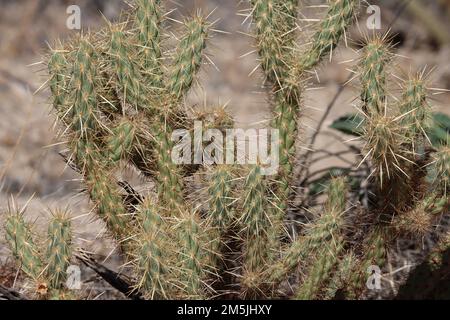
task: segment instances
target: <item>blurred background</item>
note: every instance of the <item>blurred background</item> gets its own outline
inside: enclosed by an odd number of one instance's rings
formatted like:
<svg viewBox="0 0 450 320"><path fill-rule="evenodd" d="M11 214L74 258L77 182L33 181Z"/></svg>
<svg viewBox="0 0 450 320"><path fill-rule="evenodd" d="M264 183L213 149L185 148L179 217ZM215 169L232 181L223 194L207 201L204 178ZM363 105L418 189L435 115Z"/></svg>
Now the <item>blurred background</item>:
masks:
<svg viewBox="0 0 450 320"><path fill-rule="evenodd" d="M102 14L109 19L118 19L121 9L128 7L122 0L0 0L0 223L6 209L14 202L21 206L28 203L30 215L37 221L46 220L41 217L41 212L48 212L50 208L67 207L79 215L89 212L89 206L85 197L79 194L80 186L77 176L69 169L65 169L65 163L58 153L62 148L55 139L54 119L48 104L49 94L47 89L39 90L46 80L45 66L37 64L50 43L59 38L63 40L78 32L66 29L67 7L74 4L81 7L83 29L97 29L104 25ZM218 70L212 65L205 67L200 79L201 87L196 89L190 100L193 105L203 103L204 97L210 104L227 103L240 127L256 125L267 118L269 110L265 96L261 89L262 77L260 71L252 72L258 64L256 54L245 55L254 50L253 39L245 34L250 32L250 25L243 15L248 14L248 2L236 0L181 0L176 1L164 1L168 7L178 9L171 15L175 18L188 14L195 8L200 8L207 13L212 12L211 20L220 19L215 28L226 32L215 34L208 51ZM450 0L413 0L406 8L403 1L368 1L381 7L382 26L384 31L391 27L398 56L395 75L402 78L410 71L425 69L433 72L430 77L430 87L450 90ZM348 79L362 39L361 30L366 30L366 21L369 16L363 9L360 15L359 24L351 30L348 47L342 46L337 50L332 62L318 70L319 79L313 79L315 90L307 91L301 141L305 140L340 86ZM356 83L350 83L339 97L324 126L328 127L334 119L353 110L354 100L357 96ZM439 95L433 95L435 110L450 114L450 94L441 90ZM308 18L319 18L324 9L316 6L326 1L303 1L303 15ZM78 232L81 238L91 238L98 226L80 221ZM319 137L318 148L334 148L325 137ZM0 261L6 255L0 234ZM304 33L313 30L313 23L307 21Z"/></svg>

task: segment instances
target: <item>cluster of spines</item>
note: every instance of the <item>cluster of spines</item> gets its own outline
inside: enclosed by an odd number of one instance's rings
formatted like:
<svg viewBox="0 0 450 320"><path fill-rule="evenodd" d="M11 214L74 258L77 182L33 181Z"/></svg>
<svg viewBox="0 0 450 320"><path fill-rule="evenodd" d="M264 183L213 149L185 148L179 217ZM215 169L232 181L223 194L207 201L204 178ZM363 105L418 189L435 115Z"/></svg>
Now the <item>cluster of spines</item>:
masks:
<svg viewBox="0 0 450 320"><path fill-rule="evenodd" d="M122 160L128 160L130 157L135 146L135 140L137 137L137 127L135 123L128 119L124 117L115 127L111 129L111 134L107 138L107 147L108 153L106 157L107 161L107 164L114 164Z"/></svg>
<svg viewBox="0 0 450 320"><path fill-rule="evenodd" d="M136 64L131 55L131 51L130 44L126 42L127 36L123 30L121 30L122 26L113 26L111 31L110 50L112 65L115 71L120 87L123 88L123 100L136 110L145 110L150 108L148 100L148 93L143 84L143 79Z"/></svg>
<svg viewBox="0 0 450 320"><path fill-rule="evenodd" d="M170 288L169 274L170 269L167 263L168 252L170 243L167 233L167 228L166 223L158 213L156 205L152 201L147 199L139 209L139 213L142 225L142 235L138 258L138 273L141 277L139 284L139 289L147 293L150 299L156 299L169 298Z"/></svg>
<svg viewBox="0 0 450 320"><path fill-rule="evenodd" d="M332 53L332 52L338 44L348 28L351 24L354 18L355 11L357 8L358 1L352 0L330 0L329 7L326 18L320 23L319 29L312 39L312 47L308 49L306 53L300 58L300 69L306 71L315 67L323 58Z"/></svg>
<svg viewBox="0 0 450 320"><path fill-rule="evenodd" d="M143 61L143 66L142 70L144 74L147 74L146 78L150 81L150 88L159 89L162 85L162 75L163 77L162 62L161 33L162 15L161 0L137 0L136 19L136 24L139 31L138 36L140 45L141 57Z"/></svg>
<svg viewBox="0 0 450 320"><path fill-rule="evenodd" d="M21 268L26 274L35 280L38 280L41 275L42 269L42 263L38 257L38 249L32 238L30 227L24 220L23 215L19 213L8 216L6 223L6 236L10 247L16 259L20 262Z"/></svg>
<svg viewBox="0 0 450 320"><path fill-rule="evenodd" d="M205 277L205 273L208 268L206 264L210 260L206 258L209 253L206 249L207 245L205 242L205 234L202 233L206 231L203 227L196 212L186 212L174 230L177 234L183 248L177 253L181 258L182 263L180 267L181 271L181 279L186 297L193 299L201 299L204 295L204 289L203 282Z"/></svg>
<svg viewBox="0 0 450 320"><path fill-rule="evenodd" d="M286 62L283 56L283 51L282 34L279 30L282 24L281 21L277 21L276 17L280 15L279 8L277 8L277 0L252 0L253 12L253 20L254 18L259 53L261 60L262 69L266 72L267 79L274 83L278 83L285 73L286 66Z"/></svg>
<svg viewBox="0 0 450 320"><path fill-rule="evenodd" d="M66 82L68 81L66 69L68 64L66 59L63 53L57 50L54 50L51 55L49 59L48 66L51 76L49 84L53 98L52 104L57 111L61 112L64 108L65 104L67 103L66 98ZM65 115L61 114L59 115L62 117Z"/></svg>
<svg viewBox="0 0 450 320"><path fill-rule="evenodd" d="M46 254L47 267L46 272L52 288L57 289L61 289L66 280L67 275L66 272L70 264L70 260L72 255L72 242L71 221L66 212L57 212L50 222L48 228L48 242Z"/></svg>
<svg viewBox="0 0 450 320"><path fill-rule="evenodd" d="M186 29L185 34L181 40L176 54L174 60L174 65L170 77L168 86L169 92L179 99L183 97L191 87L193 83L195 74L199 71L202 63L208 35L208 30L209 26L207 21L204 17L197 15L191 20L186 22L185 25Z"/></svg>
<svg viewBox="0 0 450 320"><path fill-rule="evenodd" d="M386 98L387 94L386 90L387 82L386 78L387 68L392 58L389 46L386 45L386 41L377 37L376 38L369 40L365 45L362 51L362 57L359 66L359 70L362 88L361 93L361 99L363 104L362 108L364 113L369 117L369 116L383 113L385 109Z"/></svg>

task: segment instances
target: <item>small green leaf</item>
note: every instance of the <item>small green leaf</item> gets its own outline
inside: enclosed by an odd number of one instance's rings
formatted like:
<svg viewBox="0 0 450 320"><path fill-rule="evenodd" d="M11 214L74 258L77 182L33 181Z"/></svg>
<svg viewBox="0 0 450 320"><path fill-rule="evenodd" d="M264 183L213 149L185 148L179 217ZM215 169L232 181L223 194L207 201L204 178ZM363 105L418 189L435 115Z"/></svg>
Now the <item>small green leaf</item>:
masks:
<svg viewBox="0 0 450 320"><path fill-rule="evenodd" d="M358 137L363 135L363 125L364 119L361 115L357 114L349 114L340 118L333 122L333 123L330 127L341 132L345 134L356 136L358 136Z"/></svg>

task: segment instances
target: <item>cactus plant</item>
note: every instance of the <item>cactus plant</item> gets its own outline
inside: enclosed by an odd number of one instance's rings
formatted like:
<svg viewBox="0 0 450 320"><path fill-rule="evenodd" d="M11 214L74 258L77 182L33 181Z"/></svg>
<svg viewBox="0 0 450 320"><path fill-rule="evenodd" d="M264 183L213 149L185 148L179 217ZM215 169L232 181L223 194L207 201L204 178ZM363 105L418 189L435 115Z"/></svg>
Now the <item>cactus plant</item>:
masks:
<svg viewBox="0 0 450 320"><path fill-rule="evenodd" d="M11 213L8 217L5 225L8 243L15 258L22 271L31 279L34 288L31 293L41 299L54 299L63 300L76 298L65 286L66 272L72 258L72 240L71 221L67 212L62 211L58 211L52 214L52 218L49 223L47 237L45 241L47 248L40 248L33 236L31 225L25 222L24 217L24 211Z"/></svg>
<svg viewBox="0 0 450 320"><path fill-rule="evenodd" d="M405 81L402 95L398 100L390 99L388 69L394 57L387 36L368 38L361 51L357 72L361 86L358 136L363 142L361 157L370 170L360 180L367 180L372 196L365 204L354 196L352 175L344 178L339 170L319 181L325 182L324 205L307 207L309 222L294 228L288 215L299 210L293 203L296 147L308 74L330 57L346 36L360 5L359 0L329 0L327 12L310 39L303 39L306 44L300 49L297 27L299 0L250 0L257 49L273 113L271 125L280 132L280 171L273 177L263 176L263 164L241 167L233 165L210 164L187 169L174 163L171 157L175 142L170 138L173 130L181 128L192 132L195 120L207 121L209 126L221 130L233 127L232 117L222 108L190 115L185 110L185 99L195 84L196 77L203 63L212 29L207 19L199 14L184 20L182 36L171 50L165 42L166 13L160 0L136 0L124 22L111 23L98 33L81 35L53 49L48 58L52 102L70 151L68 157L82 176L98 216L104 221L111 237L120 243L123 257L133 266L135 283L133 287L147 299L206 299L221 296L250 299L287 297L295 299L334 299L340 297L357 299L367 297L367 269L374 265L384 267L395 240L402 236L423 237L434 232L434 221L445 214L448 206L449 147L445 145L433 151L427 135L433 119L423 75L414 75ZM70 253L70 222L63 216L56 216L49 226L49 242L46 256L37 257L38 250L21 215L11 215L6 224L8 241L24 272L36 281L44 279L53 290L60 290ZM131 205L125 201L124 193L130 192L118 178L124 165L140 171L145 182L155 187L146 195L139 195ZM192 185L192 177L199 178L207 199L190 196L201 192ZM437 245L433 258L442 252Z"/></svg>

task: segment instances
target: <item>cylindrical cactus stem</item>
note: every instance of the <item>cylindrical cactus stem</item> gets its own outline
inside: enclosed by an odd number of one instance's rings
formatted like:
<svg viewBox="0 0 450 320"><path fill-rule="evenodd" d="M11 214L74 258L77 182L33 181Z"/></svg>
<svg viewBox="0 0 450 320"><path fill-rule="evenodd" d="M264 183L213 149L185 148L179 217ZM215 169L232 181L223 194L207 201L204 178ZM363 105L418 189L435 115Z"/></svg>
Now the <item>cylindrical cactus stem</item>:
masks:
<svg viewBox="0 0 450 320"><path fill-rule="evenodd" d="M22 213L14 213L7 217L5 226L6 232L6 238L10 248L14 256L20 265L22 271L35 281L42 277L43 268L43 264L39 256L39 251L32 238L30 227L24 220Z"/></svg>
<svg viewBox="0 0 450 320"><path fill-rule="evenodd" d="M169 80L168 87L169 92L177 99L181 99L186 94L193 84L194 79L202 64L204 52L207 42L209 25L206 19L200 15L196 15L191 19L185 22L185 26L186 30L179 44L177 52L176 52Z"/></svg>
<svg viewBox="0 0 450 320"><path fill-rule="evenodd" d="M161 24L163 13L162 11L161 0L137 0L136 3L137 7L136 14L136 24L139 31L138 36L141 49L141 58L143 62L143 70L145 77L149 81L148 85L152 88L159 89L162 85L162 77L163 73L161 65L162 52L161 47Z"/></svg>
<svg viewBox="0 0 450 320"><path fill-rule="evenodd" d="M48 62L48 66L50 77L49 84L53 99L52 103L60 118L64 121L64 116L66 111L68 95L67 86L70 79L68 67L68 62L65 56L65 53L61 50L56 49L52 51L50 58Z"/></svg>
<svg viewBox="0 0 450 320"><path fill-rule="evenodd" d="M269 203L267 200L267 188L259 166L255 166L247 177L245 187L244 202L242 206L243 213L241 218L240 218L246 243L244 260L246 269L254 272L262 270L270 260L271 252L270 244L271 234L273 228L269 210L268 211Z"/></svg>
<svg viewBox="0 0 450 320"><path fill-rule="evenodd" d="M70 139L76 165L84 173L90 171L101 160L97 149L96 142L97 137L100 126L97 119L97 94L95 88L95 83L97 72L95 62L95 51L93 46L85 37L80 40L79 47L75 54L75 61L73 66L72 77L70 84L71 93L69 98L72 105L67 116L70 122L69 126L72 132Z"/></svg>
<svg viewBox="0 0 450 320"><path fill-rule="evenodd" d="M247 298L257 298L264 295L264 288L262 284L263 279L260 278L267 266L271 264L274 256L276 242L278 237L276 223L273 211L267 198L268 194L267 187L261 172L261 168L257 165L252 168L246 179L245 188L244 201L242 207L242 215L239 220L241 227L241 235L244 240L243 267L242 284L242 295Z"/></svg>
<svg viewBox="0 0 450 320"><path fill-rule="evenodd" d="M427 132L432 127L432 109L428 101L428 94L425 81L422 74L421 73L409 77L404 86L404 91L403 96L400 102L400 111L403 116L401 121L405 131L405 136L410 139L411 147L411 151L415 158L419 158L419 160L425 156L425 148L428 142Z"/></svg>
<svg viewBox="0 0 450 320"><path fill-rule="evenodd" d="M114 184L110 184L113 179L110 178L110 174L99 167L88 173L86 179L92 201L96 204L99 216L106 222L109 231L118 239L128 238L131 233L131 227L126 223L130 220L127 215L127 211L120 194L117 190Z"/></svg>
<svg viewBox="0 0 450 320"><path fill-rule="evenodd" d="M185 210L182 215L178 224L177 224L175 232L177 232L181 247L179 254L181 261L181 280L183 284L186 297L192 299L201 299L204 293L203 282L205 275L206 266L204 265L205 257L205 229L204 231L196 213Z"/></svg>
<svg viewBox="0 0 450 320"><path fill-rule="evenodd" d="M407 140L406 145L407 152L403 156L411 162L403 164L403 169L408 175L409 179L409 188L412 192L413 199L408 209L413 209L415 203L414 199L421 201L425 196L427 189L426 185L427 167L430 162L430 142L427 133L432 126L433 118L432 109L428 102L428 94L423 73L419 73L409 76L404 85L404 91L400 103L401 122L403 134ZM410 213L420 214L420 210L410 210Z"/></svg>
<svg viewBox="0 0 450 320"><path fill-rule="evenodd" d="M107 138L106 146L107 144L107 156L106 154L107 165L109 166L122 160L127 160L131 155L135 142L137 133L137 129L136 124L130 119L123 117L115 127L111 129L111 133Z"/></svg>
<svg viewBox="0 0 450 320"><path fill-rule="evenodd" d="M407 141L404 136L402 129L399 123L400 119L390 116L382 114L375 114L368 118L365 124L365 133L363 137L366 141L365 151L368 158L372 161L374 168L374 174L376 181L380 201L379 205L382 212L391 215L399 211L404 210L406 206L410 204L410 199L413 194L409 183L409 179L406 167L410 162L404 157L405 151L404 146Z"/></svg>
<svg viewBox="0 0 450 320"><path fill-rule="evenodd" d="M273 84L277 84L283 80L285 76L287 66L287 62L283 56L284 48L283 49L282 37L283 23L275 18L279 17L278 9L276 3L279 1L273 0L253 0L251 1L253 8L253 18L255 25L258 49L262 68L266 74L267 79Z"/></svg>
<svg viewBox="0 0 450 320"><path fill-rule="evenodd" d="M170 247L170 243L168 240L165 223L157 212L157 208L151 199L146 199L139 209L139 214L142 221L142 237L138 257L138 272L141 277L138 285L146 294L151 299L167 299L171 297L171 289L168 277L171 268L168 266L167 253Z"/></svg>
<svg viewBox="0 0 450 320"><path fill-rule="evenodd" d="M111 56L112 63L119 85L122 91L124 101L137 110L144 110L148 111L150 107L148 103L148 93L145 86L144 86L137 66L133 58L133 49L127 41L127 36L120 26L112 26L111 34L110 47L109 51Z"/></svg>
<svg viewBox="0 0 450 320"><path fill-rule="evenodd" d="M333 242L340 233L344 225L343 214L345 210L346 198L346 184L343 178L335 178L331 183L328 192L329 196L325 208L325 213L307 228L306 233L303 237L298 238L286 251L281 260L268 268L268 278L270 283L278 284L304 260L310 255L319 250L323 244Z"/></svg>
<svg viewBox="0 0 450 320"><path fill-rule="evenodd" d="M352 276L349 283L349 289L347 290L348 298L352 299L359 298L365 291L368 278L370 276L369 269L372 265L383 269L387 256L387 252L388 234L386 228L382 226L375 226L374 230L370 234L364 247L365 254L360 264L358 264L352 272Z"/></svg>
<svg viewBox="0 0 450 320"><path fill-rule="evenodd" d="M72 252L72 237L71 222L70 218L66 212L56 212L54 215L48 226L48 241L46 255L47 268L46 269L47 278L52 289L62 289L66 279L66 271L69 266Z"/></svg>
<svg viewBox="0 0 450 320"><path fill-rule="evenodd" d="M182 206L183 202L183 182L179 167L173 162L172 155L172 151L173 143L169 134L169 130L162 128L160 123L156 123L153 127L154 136L154 152L156 160L156 165L157 171L156 175L159 201L161 206L165 207L170 215L179 216L183 210Z"/></svg>
<svg viewBox="0 0 450 320"><path fill-rule="evenodd" d="M345 34L346 30L351 24L354 18L356 10L359 4L359 0L329 0L329 7L326 18L320 23L319 30L314 35L312 41L312 47L308 49L306 53L302 55L300 62L300 66L299 70L305 71L314 68L323 58L332 53L335 48L338 44L340 40Z"/></svg>
<svg viewBox="0 0 450 320"><path fill-rule="evenodd" d="M339 291L345 291L351 278L353 272L358 262L358 260L354 253L351 251L342 258L339 262L336 271L328 284L326 289L324 299L331 300L335 299Z"/></svg>
<svg viewBox="0 0 450 320"><path fill-rule="evenodd" d="M340 177L336 178L333 178L330 183L327 194L328 196L325 206L326 212L337 214L342 214L346 208L346 204L347 200L346 195L348 191L346 180L344 177Z"/></svg>
<svg viewBox="0 0 450 320"><path fill-rule="evenodd" d="M226 231L230 226L234 217L234 213L232 205L235 201L232 196L232 190L233 176L230 168L224 165L220 165L216 168L215 168L210 180L210 184L208 189L210 213L208 218L211 226L217 228L222 231Z"/></svg>
<svg viewBox="0 0 450 320"><path fill-rule="evenodd" d="M233 176L230 168L224 165L219 165L218 167L214 168L210 180L208 190L209 198L208 202L209 206L208 224L211 228L213 238L211 242L211 247L212 263L217 264L222 257L222 251L224 244L228 239L225 238L233 223L234 217L234 211L233 204L235 201L232 194L233 182Z"/></svg>
<svg viewBox="0 0 450 320"><path fill-rule="evenodd" d="M290 0L286 1L276 0L252 0L252 13L256 31L257 44L262 67L268 80L278 88L282 86L289 70L289 63L292 58L291 56L295 49L296 32L295 32L298 13L298 0Z"/></svg>
<svg viewBox="0 0 450 320"><path fill-rule="evenodd" d="M300 285L295 295L295 299L300 300L314 300L320 298L319 294L321 293L323 284L331 277L334 266L338 263L339 256L343 249L343 241L341 237L338 237L323 245L325 247L313 254L318 258L314 259L313 264L307 273L305 281Z"/></svg>
<svg viewBox="0 0 450 320"><path fill-rule="evenodd" d="M97 74L95 58L95 51L93 46L87 39L82 38L77 52L72 74L71 87L72 96L71 101L73 104L70 117L72 121L71 129L77 133L79 139L90 141L95 134L98 126L97 120L95 114L97 110L97 99L95 87L95 81Z"/></svg>
<svg viewBox="0 0 450 320"><path fill-rule="evenodd" d="M368 40L362 51L362 57L359 63L359 69L360 79L362 86L361 98L362 102L362 109L365 115L370 117L371 115L382 114L384 110L386 101L387 91L386 69L392 57L389 46L384 38L376 37Z"/></svg>

